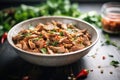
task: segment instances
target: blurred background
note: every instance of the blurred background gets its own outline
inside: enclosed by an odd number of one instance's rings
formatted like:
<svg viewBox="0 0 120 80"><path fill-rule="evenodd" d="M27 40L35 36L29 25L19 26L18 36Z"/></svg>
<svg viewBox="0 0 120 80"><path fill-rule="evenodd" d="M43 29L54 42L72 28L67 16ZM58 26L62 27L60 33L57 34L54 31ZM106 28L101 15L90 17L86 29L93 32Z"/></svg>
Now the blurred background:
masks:
<svg viewBox="0 0 120 80"><path fill-rule="evenodd" d="M33 5L43 3L47 0L0 0L0 9L6 8L9 7L19 6L21 4ZM75 2L80 4L87 3L91 4L94 3L94 4L97 3L103 3L107 2L120 1L120 0L70 0L71 2Z"/></svg>

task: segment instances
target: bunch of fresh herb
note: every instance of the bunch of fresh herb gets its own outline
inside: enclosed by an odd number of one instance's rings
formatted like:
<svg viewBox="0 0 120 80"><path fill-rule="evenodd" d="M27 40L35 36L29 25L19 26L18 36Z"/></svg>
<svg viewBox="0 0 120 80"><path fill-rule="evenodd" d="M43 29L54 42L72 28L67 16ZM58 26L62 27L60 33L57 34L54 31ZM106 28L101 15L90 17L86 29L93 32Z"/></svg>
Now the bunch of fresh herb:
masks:
<svg viewBox="0 0 120 80"><path fill-rule="evenodd" d="M90 11L90 12L82 14L81 15L79 18L84 20L93 25L100 28L102 27L101 21L101 17L100 14L99 14L95 11Z"/></svg>
<svg viewBox="0 0 120 80"><path fill-rule="evenodd" d="M80 11L78 9L78 5L74 3L72 5L69 0L47 0L45 3L35 6L21 5L20 7L16 8L11 8L7 10L0 11L0 36L1 36L5 33L3 32L8 32L11 28L11 27L17 23L30 18L44 16L55 15L60 16L64 16L79 17L80 15Z"/></svg>

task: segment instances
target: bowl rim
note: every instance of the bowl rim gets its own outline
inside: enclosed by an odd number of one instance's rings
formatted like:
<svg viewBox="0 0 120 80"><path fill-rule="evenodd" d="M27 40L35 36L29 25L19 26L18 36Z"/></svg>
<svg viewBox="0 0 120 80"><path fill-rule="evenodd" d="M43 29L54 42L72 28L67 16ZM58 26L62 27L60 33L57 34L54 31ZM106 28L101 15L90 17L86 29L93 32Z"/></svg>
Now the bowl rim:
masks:
<svg viewBox="0 0 120 80"><path fill-rule="evenodd" d="M54 56L52 57L57 56L63 56L70 55L74 54L79 53L88 49L94 45L96 44L99 39L99 35L97 30L94 26L87 22L80 19L71 17L63 16L41 16L43 17L39 17L28 19L18 23L11 28L8 33L7 39L9 44L14 48L21 52L22 53L36 56L48 56L46 57L52 56L50 57ZM35 53L27 51L26 51L15 46L10 40L10 34L13 29L14 28L21 24L25 23L29 21L41 19L46 19L47 18L57 18L68 19L72 20L79 21L88 25L94 29L97 37L96 38L94 42L93 41L91 45L84 48L83 49L72 52L66 53L60 54L62 53L58 54L47 54ZM12 39L12 38L11 37L11 39Z"/></svg>

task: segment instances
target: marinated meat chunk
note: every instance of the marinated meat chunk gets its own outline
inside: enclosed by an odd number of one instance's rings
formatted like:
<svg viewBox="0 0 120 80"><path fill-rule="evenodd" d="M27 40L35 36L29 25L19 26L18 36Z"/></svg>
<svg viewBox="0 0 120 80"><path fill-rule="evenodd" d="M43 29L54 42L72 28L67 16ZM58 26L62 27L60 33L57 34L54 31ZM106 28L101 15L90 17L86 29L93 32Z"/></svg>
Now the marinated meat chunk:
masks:
<svg viewBox="0 0 120 80"><path fill-rule="evenodd" d="M75 51L80 50L90 45L91 45L92 41L91 40L91 36L87 31L87 29L78 29L76 24L75 26L74 23L65 23L57 21L52 20L51 22L46 22L45 24L41 23L39 23L31 29L24 29L19 32L18 35L12 37L12 39L16 47L23 49L23 50L32 52L37 53L52 54L63 53L61 54L66 53L67 53Z"/></svg>

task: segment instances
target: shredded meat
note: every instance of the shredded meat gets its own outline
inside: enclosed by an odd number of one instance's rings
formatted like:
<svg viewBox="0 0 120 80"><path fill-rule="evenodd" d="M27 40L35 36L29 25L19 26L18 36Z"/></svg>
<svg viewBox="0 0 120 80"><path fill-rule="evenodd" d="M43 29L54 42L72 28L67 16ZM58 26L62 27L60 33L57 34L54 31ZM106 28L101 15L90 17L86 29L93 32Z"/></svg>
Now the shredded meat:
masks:
<svg viewBox="0 0 120 80"><path fill-rule="evenodd" d="M66 50L64 47L64 46L57 47L51 46L50 47L51 49L56 52L60 53L64 53Z"/></svg>
<svg viewBox="0 0 120 80"><path fill-rule="evenodd" d="M45 53L47 54L66 53L75 51L80 50L90 45L91 45L92 41L91 40L91 36L87 31L87 29L78 29L76 25L73 25L73 23L66 23L68 24L61 22L52 20L51 22L46 22L45 24L41 23L39 23L31 29L24 29L19 32L18 35L12 37L12 39L16 47L20 48L24 50L36 53Z"/></svg>
<svg viewBox="0 0 120 80"><path fill-rule="evenodd" d="M36 48L35 43L32 42L32 40L29 40L28 43L31 49L35 49Z"/></svg>

